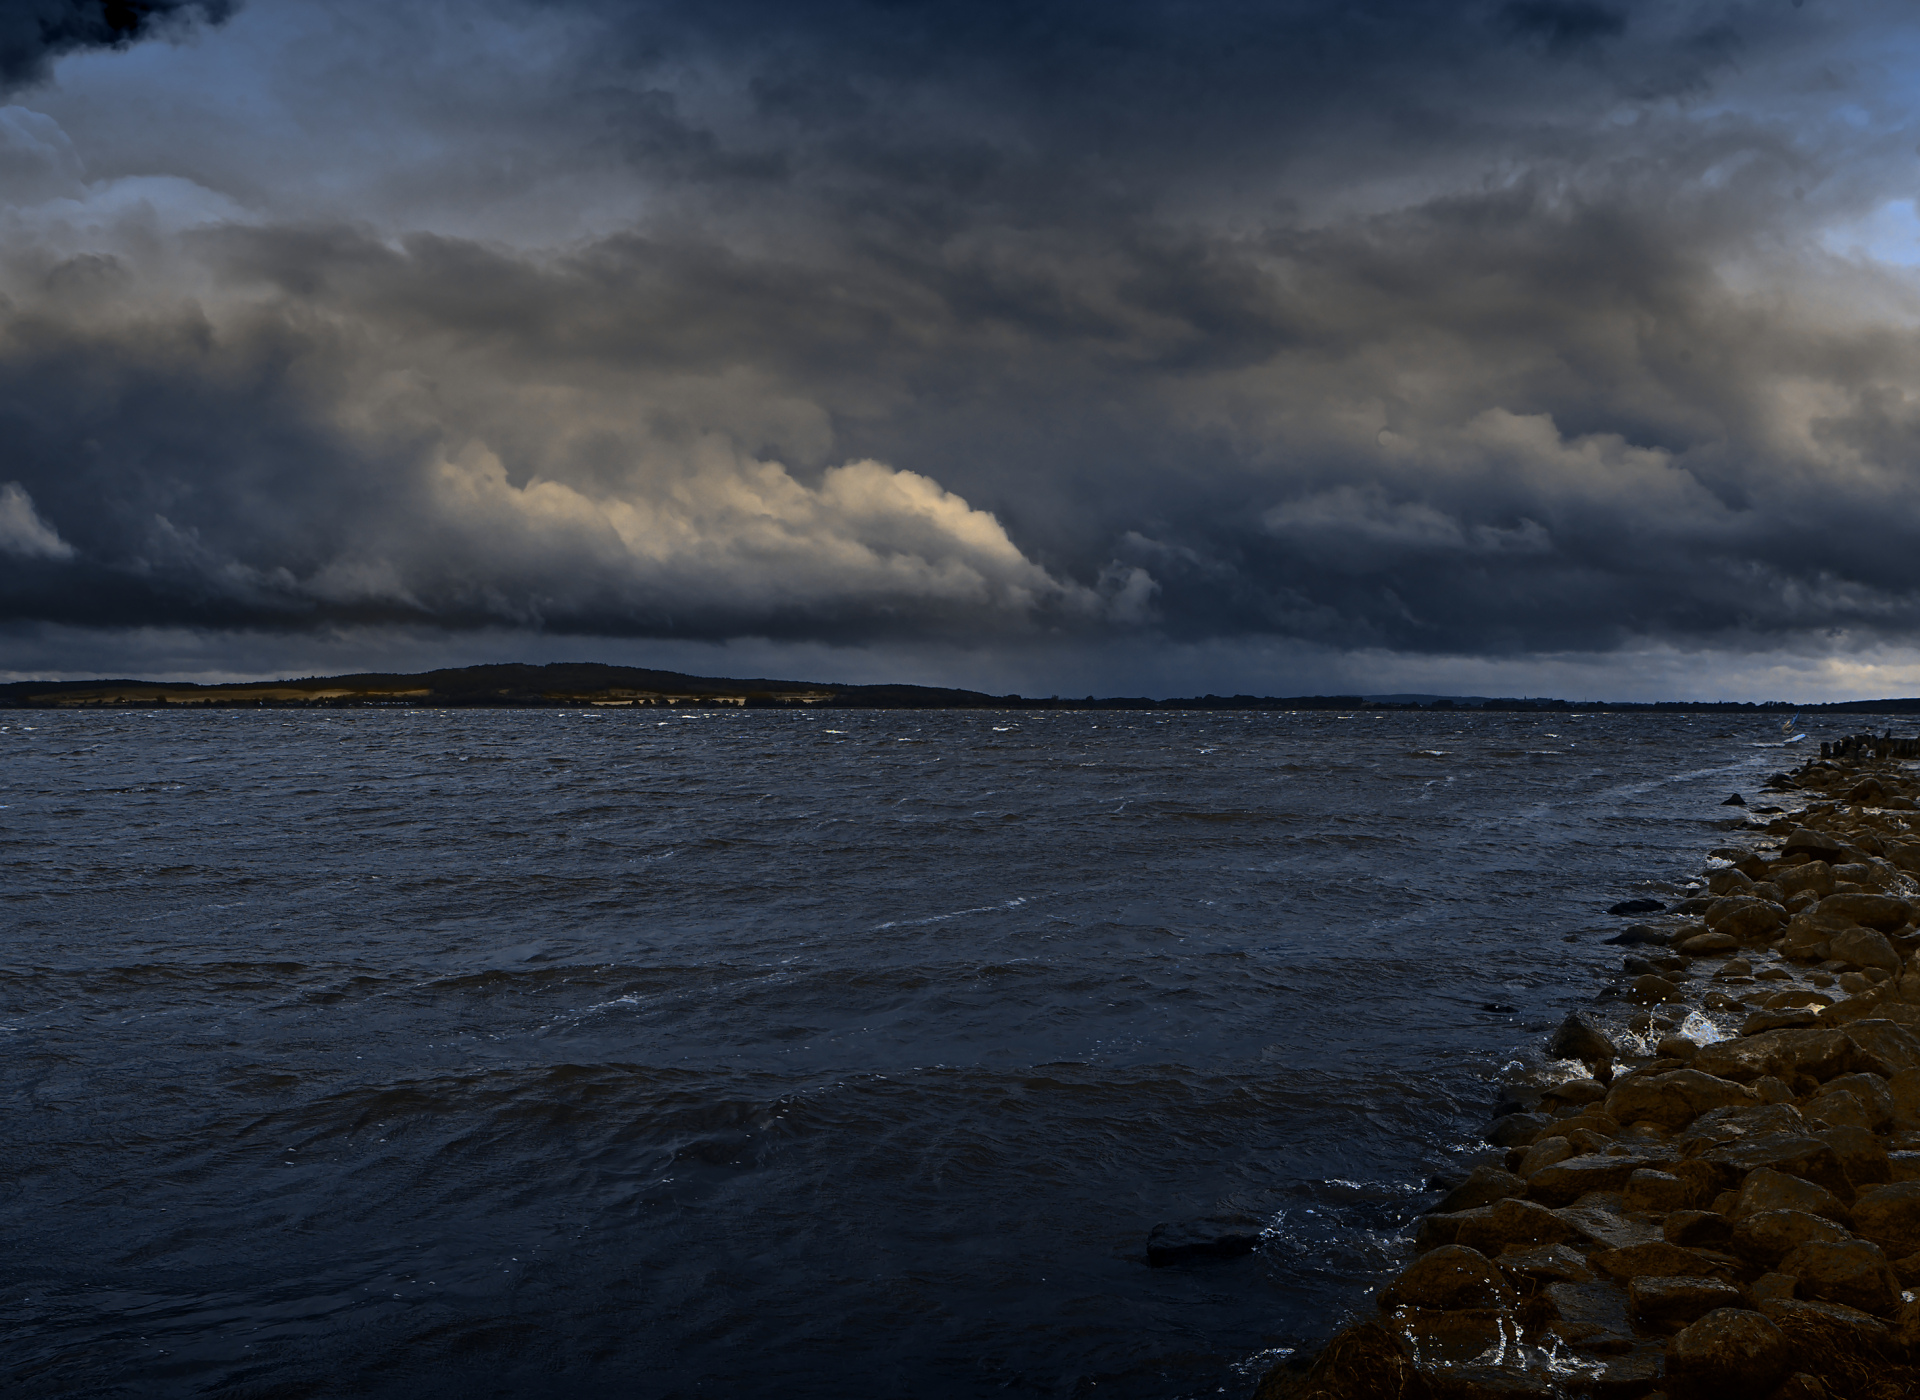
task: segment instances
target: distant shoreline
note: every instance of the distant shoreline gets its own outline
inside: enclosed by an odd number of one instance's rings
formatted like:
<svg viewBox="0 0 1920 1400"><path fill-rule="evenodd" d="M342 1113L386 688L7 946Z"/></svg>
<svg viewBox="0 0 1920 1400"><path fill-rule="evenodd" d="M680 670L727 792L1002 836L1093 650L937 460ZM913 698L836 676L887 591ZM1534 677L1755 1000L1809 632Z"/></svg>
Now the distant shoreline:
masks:
<svg viewBox="0 0 1920 1400"><path fill-rule="evenodd" d="M16 682L0 685L0 709L48 710L354 708L529 708L980 709L1180 711L1305 711L1559 713L1699 713L1783 716L1794 714L1920 714L1920 697L1803 705L1786 702L1673 701L1633 702L1531 698L1326 695L1311 696L1035 697L913 685L858 685L761 679L718 678L591 663L557 663L549 665L485 665L409 674L374 673L210 685L121 679Z"/></svg>

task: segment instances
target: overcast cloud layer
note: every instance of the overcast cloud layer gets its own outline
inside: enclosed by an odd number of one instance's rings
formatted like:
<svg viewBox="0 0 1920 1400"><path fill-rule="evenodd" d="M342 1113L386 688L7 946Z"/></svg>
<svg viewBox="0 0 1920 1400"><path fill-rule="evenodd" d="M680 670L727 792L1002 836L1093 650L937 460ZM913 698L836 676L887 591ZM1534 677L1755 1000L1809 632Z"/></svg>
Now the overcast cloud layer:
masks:
<svg viewBox="0 0 1920 1400"><path fill-rule="evenodd" d="M1920 687L1920 190L1920 19L1900 3L1601 3L1597 0L1232 3L676 3L303 0L151 7L137 28L100 28L102 7L47 2L0 33L0 499L0 670L233 675L561 655L1071 693L1342 689L1831 697Z"/></svg>

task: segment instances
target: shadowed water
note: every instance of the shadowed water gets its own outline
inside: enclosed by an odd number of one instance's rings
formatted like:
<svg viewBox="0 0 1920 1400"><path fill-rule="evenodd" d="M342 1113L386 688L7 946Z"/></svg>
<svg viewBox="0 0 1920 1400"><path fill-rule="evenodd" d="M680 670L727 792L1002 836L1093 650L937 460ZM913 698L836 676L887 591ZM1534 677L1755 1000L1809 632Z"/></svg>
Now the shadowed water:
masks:
<svg viewBox="0 0 1920 1400"><path fill-rule="evenodd" d="M0 1381L17 1396L1241 1396L1276 1355L1321 1339L1399 1257L1401 1228L1479 1133L1500 1067L1619 966L1604 905L1685 878L1731 818L1718 799L1785 763L1776 722L1744 718L1034 712L17 712L0 725L0 1020L6 1123L0 1142ZM1271 1222L1252 1258L1147 1269L1150 1227L1227 1209Z"/></svg>

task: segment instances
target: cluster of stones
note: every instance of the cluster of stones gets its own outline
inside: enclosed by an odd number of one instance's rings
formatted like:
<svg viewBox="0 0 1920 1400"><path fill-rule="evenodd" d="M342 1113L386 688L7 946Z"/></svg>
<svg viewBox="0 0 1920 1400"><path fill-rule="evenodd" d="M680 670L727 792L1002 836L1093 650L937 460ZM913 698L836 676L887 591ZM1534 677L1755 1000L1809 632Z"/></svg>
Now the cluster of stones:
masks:
<svg viewBox="0 0 1920 1400"><path fill-rule="evenodd" d="M1588 1073L1520 1097L1486 1134L1505 1159L1482 1164L1417 1224L1414 1262L1378 1293L1379 1313L1345 1327L1305 1373L1278 1368L1261 1381L1260 1400L1426 1400L1491 1396L1739 1397L1743 1400L1880 1400L1920 1396L1920 1167L1920 904L1906 872L1920 870L1916 783L1869 747L1768 780L1797 810L1754 830L1756 848L1720 848L1698 894L1612 940L1633 946L1620 982L1601 995L1630 1013L1612 1035L1577 1014L1560 1027L1548 1053L1584 1063Z"/></svg>

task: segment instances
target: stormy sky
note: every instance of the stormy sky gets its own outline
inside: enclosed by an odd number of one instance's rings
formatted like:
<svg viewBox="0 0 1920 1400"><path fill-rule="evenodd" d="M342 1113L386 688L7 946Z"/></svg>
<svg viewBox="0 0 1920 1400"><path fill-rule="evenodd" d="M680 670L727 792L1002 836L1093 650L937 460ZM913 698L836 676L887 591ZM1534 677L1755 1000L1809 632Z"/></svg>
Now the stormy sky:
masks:
<svg viewBox="0 0 1920 1400"><path fill-rule="evenodd" d="M1376 691L1811 700L1920 692L1920 15L1875 0L1260 0L683 0L246 0L246 4L4 0L0 12L0 500L0 674L237 677L519 659L607 659L708 672L962 684L1039 694Z"/></svg>

